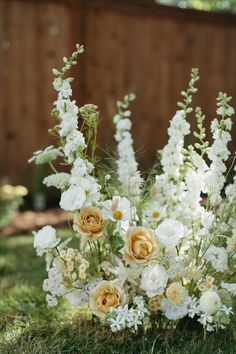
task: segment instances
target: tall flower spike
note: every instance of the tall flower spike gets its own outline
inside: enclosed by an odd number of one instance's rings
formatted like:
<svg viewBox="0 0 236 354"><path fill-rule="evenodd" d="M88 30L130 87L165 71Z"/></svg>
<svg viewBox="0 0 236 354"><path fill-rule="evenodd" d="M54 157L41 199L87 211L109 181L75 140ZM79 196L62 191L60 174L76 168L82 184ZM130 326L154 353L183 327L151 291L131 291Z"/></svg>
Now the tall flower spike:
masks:
<svg viewBox="0 0 236 354"><path fill-rule="evenodd" d="M139 172L138 168L138 164L135 157L135 153L133 147L133 141L131 133L131 129L132 125L130 118L131 114L130 110L128 110L130 102L135 99L135 94L130 94L125 96L123 101L117 101L117 113L114 117L113 120L116 128L115 139L118 144L117 146L118 158L116 162L117 166L118 179L121 185L122 192L129 195L131 199L137 199L141 192L140 188L142 183L142 179Z"/></svg>
<svg viewBox="0 0 236 354"><path fill-rule="evenodd" d="M220 203L222 199L221 194L222 189L226 181L225 173L227 169L226 162L230 156L230 152L227 147L228 144L231 139L231 135L230 133L232 126L232 121L230 117L234 114L234 110L229 104L231 97L227 97L226 93L219 93L217 100L217 109L216 113L222 118L219 119L215 118L211 124L211 130L213 137L213 142L212 146L207 149L208 158L211 160L210 168L206 173L206 192L208 193L208 197L211 204L216 204Z"/></svg>

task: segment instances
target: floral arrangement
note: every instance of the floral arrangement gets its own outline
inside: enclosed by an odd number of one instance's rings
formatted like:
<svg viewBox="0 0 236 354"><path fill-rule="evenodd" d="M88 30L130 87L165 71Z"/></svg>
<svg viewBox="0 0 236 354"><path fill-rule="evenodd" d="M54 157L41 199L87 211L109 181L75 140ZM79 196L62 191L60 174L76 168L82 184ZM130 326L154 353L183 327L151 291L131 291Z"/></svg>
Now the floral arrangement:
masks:
<svg viewBox="0 0 236 354"><path fill-rule="evenodd" d="M74 213L74 220L70 231L71 237L65 240L58 238L56 230L49 225L34 233L34 246L39 257L45 255L48 275L43 284L48 306L56 306L61 296L74 306L88 306L92 314L97 317L114 332L127 328L134 331L151 323L158 328L175 328L181 320L188 317L201 324L206 332L225 328L233 318L234 300L236 293L236 175L228 180L235 170L234 161L227 146L231 138L233 108L229 104L231 98L224 93L218 93L216 117L211 124L212 144L206 139L205 116L199 107L191 108L193 94L197 92L196 84L199 79L198 70L192 69L188 90L180 92L183 100L177 104L179 108L170 122L167 144L160 153L159 160L149 172L140 174L133 147L129 104L135 97L132 93L116 104L117 112L114 119L117 154L105 164L96 155L96 139L99 114L96 105L88 104L79 108L72 99L71 78L66 76L67 71L76 64L78 55L83 52L83 47L78 44L70 59L64 58L64 67L60 70L52 69L55 76L53 85L59 96L54 103L53 116L58 120L51 132L57 139L58 147L49 146L43 151L36 152L31 159L37 164L49 163L54 172L43 180L47 187L57 187L61 192L60 208ZM190 133L190 125L187 119L191 113L195 116L197 129L193 133L193 143L186 146L185 139ZM57 172L54 162L58 158L60 162L59 167L67 165L67 172ZM227 170L228 159L231 164Z"/></svg>

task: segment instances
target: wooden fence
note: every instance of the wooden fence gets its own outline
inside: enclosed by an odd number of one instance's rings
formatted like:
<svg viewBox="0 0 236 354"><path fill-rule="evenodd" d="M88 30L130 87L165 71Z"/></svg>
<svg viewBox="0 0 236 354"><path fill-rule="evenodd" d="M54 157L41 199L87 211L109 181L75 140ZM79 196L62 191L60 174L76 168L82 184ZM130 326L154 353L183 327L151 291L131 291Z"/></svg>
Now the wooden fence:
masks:
<svg viewBox="0 0 236 354"><path fill-rule="evenodd" d="M33 151L49 144L53 144L53 140L47 134L47 129L51 126L50 113L55 96L51 84L53 78L51 68L60 66L62 56L70 54L76 42L84 43L86 51L74 73L77 77L74 87L74 96L80 105L91 102L99 106L102 120L99 140L102 147L112 142L113 129L112 123L115 101L131 91L136 93L137 99L132 106L133 114L135 146L137 149L143 146L146 153L141 159L142 163L147 166L153 161L156 151L166 143L169 120L175 112L180 90L185 89L191 67L199 67L201 78L199 94L194 102L201 105L209 118L215 117L215 98L218 91L225 91L236 97L236 16L177 9L141 2L106 0L22 1L0 0L0 177L7 176L12 183L23 183L30 186L33 168L26 163ZM236 149L235 130L232 148Z"/></svg>

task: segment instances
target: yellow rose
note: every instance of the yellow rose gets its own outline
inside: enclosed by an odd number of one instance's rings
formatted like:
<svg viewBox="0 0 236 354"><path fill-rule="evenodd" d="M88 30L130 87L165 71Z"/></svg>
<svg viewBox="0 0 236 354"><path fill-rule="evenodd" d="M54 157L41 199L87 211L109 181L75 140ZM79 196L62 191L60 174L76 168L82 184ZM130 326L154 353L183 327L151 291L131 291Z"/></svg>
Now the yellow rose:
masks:
<svg viewBox="0 0 236 354"><path fill-rule="evenodd" d="M89 240L94 241L100 239L104 236L105 226L105 220L103 219L101 211L97 208L91 207L87 207L82 209L81 209L80 213L75 216L74 221L74 229L84 236Z"/></svg>
<svg viewBox="0 0 236 354"><path fill-rule="evenodd" d="M115 282L101 281L96 287L90 294L89 303L92 313L99 317L103 316L110 311L111 308L116 308L125 304L125 295L123 289L117 284Z"/></svg>
<svg viewBox="0 0 236 354"><path fill-rule="evenodd" d="M152 259L156 257L158 253L160 248L158 243L156 239L152 233L147 229L143 227L133 227L127 232L125 245L123 249L123 257L127 264L133 262L141 263L145 263Z"/></svg>
<svg viewBox="0 0 236 354"><path fill-rule="evenodd" d="M183 302L185 294L185 289L180 282L174 282L170 284L166 291L166 295L168 299L172 304L177 305L181 305Z"/></svg>

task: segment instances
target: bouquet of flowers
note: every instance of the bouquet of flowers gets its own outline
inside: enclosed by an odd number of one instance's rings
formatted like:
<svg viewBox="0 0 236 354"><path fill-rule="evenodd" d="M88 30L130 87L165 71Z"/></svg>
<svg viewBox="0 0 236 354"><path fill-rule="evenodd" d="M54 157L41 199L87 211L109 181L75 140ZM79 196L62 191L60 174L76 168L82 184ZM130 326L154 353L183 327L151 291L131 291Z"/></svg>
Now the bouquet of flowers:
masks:
<svg viewBox="0 0 236 354"><path fill-rule="evenodd" d="M73 78L66 76L67 71L76 64L78 55L84 51L79 44L70 58L64 58L64 67L60 70L52 69L55 76L53 85L59 96L54 103L53 115L58 121L51 133L57 138L58 147L49 146L43 151L36 151L31 160L37 164L49 163L54 172L43 180L47 187L57 187L61 192L60 207L74 214L70 238L62 240L58 237L55 229L47 225L34 234L34 246L39 257L45 255L48 275L43 284L48 306L57 306L59 297L63 297L73 306L88 306L92 314L97 317L114 332L127 328L135 331L140 326L146 326L150 322L158 328L165 326L175 328L181 319L189 317L200 323L207 332L225 328L233 318L234 300L236 293L236 181L234 161L227 146L231 138L233 108L229 104L231 98L224 93L218 93L216 117L211 123L212 143L207 142L204 124L205 116L200 107L191 108L192 96L197 90L195 86L199 78L197 69L192 69L188 89L181 92L182 99L168 129L168 142L159 155L159 160L150 171L141 174L136 161L131 132L131 113L129 109L130 102L136 97L132 94L125 96L123 101L117 101L117 112L113 119L115 127L115 140L117 144L117 153L104 164L96 155L96 139L99 114L96 105L88 104L79 108L71 98L72 93L71 84ZM196 120L196 129L193 133L192 144L186 146L185 139L190 133L190 125L187 119L192 112ZM56 166L67 166L66 172L57 172L54 162L57 158L61 163ZM68 245L72 241L76 248Z"/></svg>

